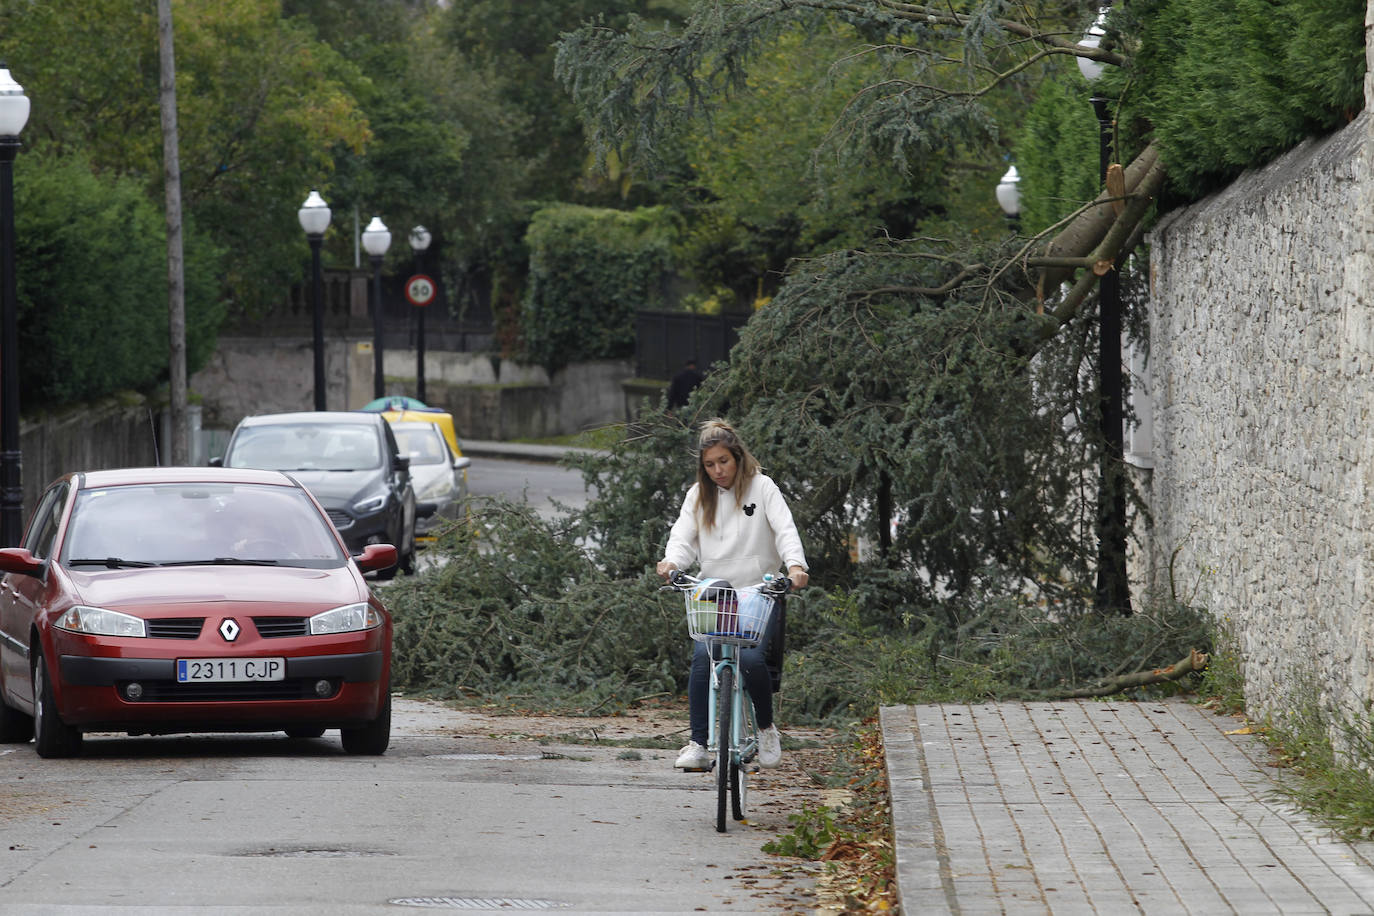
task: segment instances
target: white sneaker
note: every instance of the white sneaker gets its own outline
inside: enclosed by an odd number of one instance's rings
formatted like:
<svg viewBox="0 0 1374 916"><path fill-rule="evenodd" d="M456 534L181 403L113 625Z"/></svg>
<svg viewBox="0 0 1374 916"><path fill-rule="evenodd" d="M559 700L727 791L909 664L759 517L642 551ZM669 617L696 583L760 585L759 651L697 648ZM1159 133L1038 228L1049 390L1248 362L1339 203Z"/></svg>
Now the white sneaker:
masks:
<svg viewBox="0 0 1374 916"><path fill-rule="evenodd" d="M759 732L759 740L758 761L761 767L768 768L773 768L778 766L781 760L782 752L780 735L775 725Z"/></svg>
<svg viewBox="0 0 1374 916"><path fill-rule="evenodd" d="M697 770L710 769L713 760L708 750L700 744L693 741L682 748L674 767L690 770Z"/></svg>

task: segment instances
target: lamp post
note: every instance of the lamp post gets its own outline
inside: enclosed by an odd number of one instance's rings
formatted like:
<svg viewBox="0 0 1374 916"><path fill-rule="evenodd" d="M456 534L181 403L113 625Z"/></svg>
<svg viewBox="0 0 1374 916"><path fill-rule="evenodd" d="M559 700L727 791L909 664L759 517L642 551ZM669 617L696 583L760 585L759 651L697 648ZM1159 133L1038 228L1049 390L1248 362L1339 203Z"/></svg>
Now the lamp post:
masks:
<svg viewBox="0 0 1374 916"><path fill-rule="evenodd" d="M995 192L997 201L1007 218L1009 225L1014 233L1019 231L1020 196L1019 189L1019 175L1016 168L1013 164L1002 177L996 187Z"/></svg>
<svg viewBox="0 0 1374 916"><path fill-rule="evenodd" d="M373 320L374 372L374 398L381 398L385 396L385 385L383 367L383 330L381 280L381 269L384 255L390 244L391 234L378 215L374 217L362 233L362 244L373 266L372 301Z"/></svg>
<svg viewBox="0 0 1374 916"><path fill-rule="evenodd" d="M1099 612L1130 613L1131 607L1126 560L1127 551L1126 500L1124 475L1123 384L1121 345L1122 330L1119 265L1114 262L1099 280L1099 429L1103 444L1100 455L1097 517L1098 529L1098 549L1095 606ZM1098 122L1100 184L1105 190L1112 157L1114 123L1109 100L1095 89L1090 100ZM1098 48L1105 34L1104 24L1109 8L1102 7L1097 18L1079 42L1083 47ZM1091 83L1096 83L1105 68L1100 62L1080 57L1076 59L1081 73Z"/></svg>
<svg viewBox="0 0 1374 916"><path fill-rule="evenodd" d="M20 441L17 299L14 251L15 242L13 184L13 164L21 143L18 136L26 123L30 112L30 101L4 64L0 64L0 272L3 276L0 304L0 382L4 393L0 400L0 546L19 546L22 535L22 455Z"/></svg>
<svg viewBox="0 0 1374 916"><path fill-rule="evenodd" d="M425 378L425 314L428 306L417 306L417 373L416 396L419 401L426 402ZM432 234L422 225L417 225L411 230L409 241L415 255L415 274L423 274L422 257L432 241Z"/></svg>
<svg viewBox="0 0 1374 916"><path fill-rule="evenodd" d="M312 253L312 316L314 372L314 410L326 411L326 389L323 328L321 250L322 240L330 222L331 210L316 190L312 190L298 213L299 222L307 237Z"/></svg>

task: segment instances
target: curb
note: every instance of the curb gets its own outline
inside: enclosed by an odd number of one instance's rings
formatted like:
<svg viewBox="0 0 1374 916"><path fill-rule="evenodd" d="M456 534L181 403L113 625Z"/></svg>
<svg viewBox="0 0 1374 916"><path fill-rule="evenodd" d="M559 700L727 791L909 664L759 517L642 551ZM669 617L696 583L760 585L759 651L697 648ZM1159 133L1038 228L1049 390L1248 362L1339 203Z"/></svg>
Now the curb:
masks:
<svg viewBox="0 0 1374 916"><path fill-rule="evenodd" d="M953 913L950 868L940 825L930 792L930 780L915 721L908 706L880 707L879 717L887 770L893 826L895 866L899 901L903 912L940 916Z"/></svg>
<svg viewBox="0 0 1374 916"><path fill-rule="evenodd" d="M531 444L496 441L462 439L460 443L464 455L468 457L478 457L551 463L557 463L572 455L603 455L608 453L600 450L578 447Z"/></svg>

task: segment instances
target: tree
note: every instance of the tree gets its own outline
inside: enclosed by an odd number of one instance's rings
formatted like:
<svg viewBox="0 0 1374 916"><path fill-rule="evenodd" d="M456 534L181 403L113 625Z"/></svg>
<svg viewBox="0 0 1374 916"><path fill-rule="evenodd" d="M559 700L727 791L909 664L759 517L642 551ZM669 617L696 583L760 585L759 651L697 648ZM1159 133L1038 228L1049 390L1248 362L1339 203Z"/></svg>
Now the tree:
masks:
<svg viewBox="0 0 1374 916"><path fill-rule="evenodd" d="M444 22L445 35L452 48L478 70L493 76L503 107L519 116L512 145L506 154L522 165L517 194L525 199L555 199L588 203L599 202L582 197L579 186L585 174L586 151L581 124L571 100L556 85L553 63L560 34L592 21L611 27L624 26L637 14L653 17L657 21L679 21L677 3L651 0L536 0L513 4L504 0L469 0L453 4Z"/></svg>
<svg viewBox="0 0 1374 916"><path fill-rule="evenodd" d="M722 103L710 118L694 122L671 142L673 160L662 180L664 196L685 216L684 266L706 294L743 310L776 292L789 260L866 243L879 233L903 238L922 220L949 209L956 197L938 158L902 175L868 152L837 143L828 128L856 92L877 76L876 62L866 57L842 61L858 35L841 22L825 29L787 29L752 63L744 91Z"/></svg>
<svg viewBox="0 0 1374 916"><path fill-rule="evenodd" d="M903 174L933 166L948 180L951 164L971 155L992 166L1038 93L1078 80L1064 64L1074 56L1111 64L1101 86L1116 125L1105 190L1084 202L1079 179L1048 166L1030 176L1036 235L1000 252L977 242L978 226L968 222L935 244L924 220L906 242L873 244L796 266L774 302L751 325L705 408L727 404L750 425L760 409L808 432L780 451L803 467L831 468L814 486L823 504L882 508L894 497L910 507L922 545L912 553L927 575L961 588L975 562L1011 571L1013 586L1034 567L1015 560L1052 552L1040 576L1058 566L1087 592L1088 536L1055 539L1054 518L1075 518L1074 475L1045 477L1069 449L1093 449L1086 407L1100 399L1078 383L1090 370L1098 278L1122 273L1161 194L1195 193L1338 119L1360 101L1361 19L1354 0L1325 18L1306 0L1226 0L1203 15L1187 0L1143 0L1114 7L1099 49L1076 44L1092 12L1072 3L964 2L940 5L898 0L744 0L735 4L699 3L680 30L635 21L622 31L586 26L562 40L557 65L600 151L664 167L670 139L690 130L695 119L720 117L786 37L799 29L810 37L841 21L861 35L849 56L878 62L878 76L857 90L826 135L887 159ZM1032 121L1041 165L1049 164L1059 128L1082 121L1049 101ZM1099 573L1125 583L1125 546L1098 558ZM868 347L905 355L876 361L837 342L857 333ZM1004 517L1023 542L1019 551L979 523ZM902 345L885 328L908 328L930 351ZM1048 199L1057 192L1081 198L1059 211ZM1007 399L1012 413L990 410L989 394ZM832 358L852 376L875 375L845 386ZM1233 63L1250 76L1239 83L1224 74ZM1164 163L1188 179L1170 186ZM1224 128L1248 111L1246 128ZM1098 527L1125 526L1104 516ZM1112 504L1108 487L1097 498Z"/></svg>
<svg viewBox="0 0 1374 916"><path fill-rule="evenodd" d="M1056 287L1037 285L1037 268L1112 262L1125 239L1109 252L1100 250L1116 215L1104 198L1041 256L1012 261L966 238L955 244L866 245L871 251L834 255L795 274L737 348L730 373L703 401L728 405L750 428L759 414L788 418L782 455L803 455L816 501L812 510L842 526L846 512L875 517L877 542L890 550L891 506L905 507L909 516L896 546L927 575L934 590L966 591L990 571L1054 582L1051 571L1087 570L1087 545L1071 523L1072 476L1083 464L1050 465L1047 458L1067 449L1060 419L1038 410L1033 358L1079 319L1090 283L1039 309ZM600 149L628 151L658 163L661 140L684 131L694 115L715 116L723 98L748 89L747 75L760 57L797 29L813 34L832 18L851 22L859 37L850 53L873 60L875 77L857 89L829 133L891 163L898 175L928 167L946 181L950 163L981 148L986 161L998 155L991 97L1018 90L1054 56L1076 54L1077 13L1049 3L1025 8L1026 20L997 18L1001 5L976 4L967 9L889 2L751 0L726 6L702 3L681 30L652 29L638 22L622 33L588 27L563 40L558 71L580 103ZM1130 225L1139 225L1152 196L1145 169L1134 169L1126 186L1144 206L1128 206ZM1094 50L1091 55L1119 64L1112 51ZM1054 484L1029 469L1055 469Z"/></svg>
<svg viewBox="0 0 1374 916"><path fill-rule="evenodd" d="M368 138L367 121L345 87L358 73L298 22L281 18L277 0L177 0L177 71L183 192L187 212L233 256L222 265L208 267L220 278L224 297L240 310L260 310L280 300L284 287L299 277L301 243L293 212L306 191L330 172L335 147L360 148ZM0 49L35 98L34 115L26 139L33 148L49 147L64 155L79 155L103 173L134 177L158 197L162 196L156 21L152 4L132 6L125 0L56 0L50 3L5 2L0 8ZM62 54L49 53L52 35L62 35Z"/></svg>

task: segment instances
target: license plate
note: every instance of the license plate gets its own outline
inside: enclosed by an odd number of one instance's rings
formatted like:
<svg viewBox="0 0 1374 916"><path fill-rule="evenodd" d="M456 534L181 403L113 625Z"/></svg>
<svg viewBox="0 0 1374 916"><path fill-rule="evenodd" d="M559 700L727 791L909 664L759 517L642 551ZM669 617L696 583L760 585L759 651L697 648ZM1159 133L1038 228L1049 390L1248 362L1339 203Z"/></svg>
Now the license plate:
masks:
<svg viewBox="0 0 1374 916"><path fill-rule="evenodd" d="M251 681L280 681L285 679L285 659L281 657L264 658L227 658L181 659L177 660L177 681L182 683L246 682Z"/></svg>

